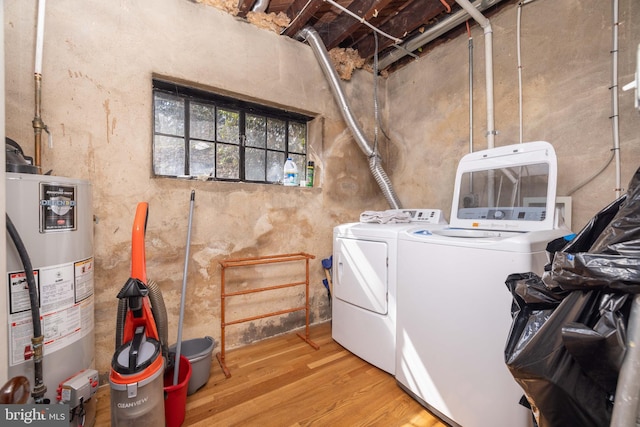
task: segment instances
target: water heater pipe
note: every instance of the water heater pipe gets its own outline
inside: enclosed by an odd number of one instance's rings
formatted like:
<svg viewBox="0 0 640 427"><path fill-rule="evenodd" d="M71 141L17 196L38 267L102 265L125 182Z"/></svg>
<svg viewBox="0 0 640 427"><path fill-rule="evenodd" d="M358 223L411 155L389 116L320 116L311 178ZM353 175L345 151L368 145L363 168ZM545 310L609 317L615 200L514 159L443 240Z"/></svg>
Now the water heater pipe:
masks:
<svg viewBox="0 0 640 427"><path fill-rule="evenodd" d="M297 33L297 37L304 40L309 44L317 59L327 80L344 119L352 133L357 143L369 160L369 166L374 178L380 187L387 201L392 209L400 209L401 205L399 200L393 189L389 179L382 167L379 154L371 147L354 117L341 85L340 79L332 65L326 48L316 30L311 27L305 27Z"/></svg>
<svg viewBox="0 0 640 427"><path fill-rule="evenodd" d="M38 5L38 12L36 38L35 65L34 73L35 89L35 112L32 124L35 136L34 161L36 167L40 170L41 162L41 150L42 130L48 131L41 118L41 95L42 73L43 42L44 40L44 21L46 0L39 0Z"/></svg>
<svg viewBox="0 0 640 427"><path fill-rule="evenodd" d="M492 30L490 22L476 7L467 0L455 0L483 29L485 37L485 65L487 116L487 148L494 148L495 144L495 138L494 101L493 65Z"/></svg>

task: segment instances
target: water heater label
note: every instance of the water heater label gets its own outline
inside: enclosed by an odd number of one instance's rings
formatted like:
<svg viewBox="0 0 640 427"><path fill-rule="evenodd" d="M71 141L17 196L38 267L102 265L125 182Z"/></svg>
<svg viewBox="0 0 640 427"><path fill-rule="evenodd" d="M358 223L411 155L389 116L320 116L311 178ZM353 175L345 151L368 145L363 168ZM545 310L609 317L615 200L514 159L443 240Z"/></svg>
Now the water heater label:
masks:
<svg viewBox="0 0 640 427"><path fill-rule="evenodd" d="M76 187L72 185L66 185L51 183L40 183L40 232L72 230L76 230L76 212L77 206Z"/></svg>
<svg viewBox="0 0 640 427"><path fill-rule="evenodd" d="M76 342L94 330L94 300L93 257L75 262L42 267L34 272L39 299L40 317L44 339L44 355L51 354ZM31 361L33 350L31 340L33 332L29 292L26 285L26 277L23 271L8 272L10 288L9 298L10 302L9 325L9 366L16 366Z"/></svg>

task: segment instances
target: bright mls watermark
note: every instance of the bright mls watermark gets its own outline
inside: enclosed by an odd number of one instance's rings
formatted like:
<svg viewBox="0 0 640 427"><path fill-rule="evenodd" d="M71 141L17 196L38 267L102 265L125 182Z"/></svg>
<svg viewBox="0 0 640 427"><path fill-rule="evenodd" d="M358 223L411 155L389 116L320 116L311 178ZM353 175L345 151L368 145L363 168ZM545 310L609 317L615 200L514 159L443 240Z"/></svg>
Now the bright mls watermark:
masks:
<svg viewBox="0 0 640 427"><path fill-rule="evenodd" d="M17 405L0 405L0 425L9 427L12 426L28 426L67 427L69 424L69 405L65 404L57 404L39 405L35 404Z"/></svg>

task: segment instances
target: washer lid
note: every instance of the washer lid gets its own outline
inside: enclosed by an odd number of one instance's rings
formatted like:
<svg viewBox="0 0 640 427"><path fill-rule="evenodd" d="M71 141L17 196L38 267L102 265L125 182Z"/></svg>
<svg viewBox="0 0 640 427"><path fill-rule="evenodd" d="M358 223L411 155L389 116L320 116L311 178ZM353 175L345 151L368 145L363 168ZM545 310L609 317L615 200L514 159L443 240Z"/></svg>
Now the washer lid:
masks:
<svg viewBox="0 0 640 427"><path fill-rule="evenodd" d="M453 228L516 231L550 230L554 228L554 222L557 176L557 159L552 145L543 141L537 141L501 147L469 153L462 158L457 169L450 225Z"/></svg>

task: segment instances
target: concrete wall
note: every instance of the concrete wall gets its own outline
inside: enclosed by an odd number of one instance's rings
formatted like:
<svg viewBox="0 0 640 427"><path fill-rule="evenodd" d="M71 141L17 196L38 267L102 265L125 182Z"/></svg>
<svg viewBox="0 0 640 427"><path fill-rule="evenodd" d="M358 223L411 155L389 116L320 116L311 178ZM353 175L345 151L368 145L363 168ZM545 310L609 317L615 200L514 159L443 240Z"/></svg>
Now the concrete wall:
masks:
<svg viewBox="0 0 640 427"><path fill-rule="evenodd" d="M316 256L312 263L311 319L314 323L330 318L320 261L331 253L331 232L334 225L355 220L363 210L388 208L368 169L367 163L345 126L309 46L252 26L214 8L184 0L102 2L98 1L58 0L47 4L43 69L43 119L54 134L54 149L43 149L43 169L61 175L92 180L94 189L97 368L105 378L113 352L117 292L130 275L130 242L133 217L137 203L145 200L151 205L146 239L148 276L159 283L168 309L170 341L176 339L190 191L196 191L183 338L220 337L220 260L231 258L305 251ZM170 77L229 94L318 116L313 126L310 153L317 166L316 189L292 189L279 186L156 179L151 177L152 104L151 83L153 74ZM556 147L560 166L558 187L560 196L603 164L611 149L610 101L610 2L598 0L566 0L562 2L538 1L524 7L522 28L525 140L547 139ZM459 158L468 151L467 36L460 36L378 82L384 128L390 139L378 134L385 167L404 207L443 208L449 216L455 169ZM6 63L6 134L22 144L28 156L33 154L33 59L37 0L6 2L4 20ZM515 55L516 5L494 15L497 146L518 142L517 73ZM574 229L580 229L594 213L614 198L613 164L603 174L574 194ZM621 94L622 183L625 187L638 165L640 122L629 92ZM635 65L635 51L639 38L640 6L633 0L622 0L621 5L620 82L630 82ZM228 347L240 345L304 324L299 312L281 317L228 328ZM373 137L373 76L360 70L344 88L367 136ZM475 54L474 133L477 149L485 148L484 67L482 31L474 25ZM235 315L274 308L278 303L268 300L244 301L233 308ZM250 277L237 278L241 286L249 286ZM304 297L298 292L288 296L299 303ZM285 277L290 273L284 268L277 273Z"/></svg>
<svg viewBox="0 0 640 427"><path fill-rule="evenodd" d="M523 141L545 140L553 144L558 158L558 196L564 196L607 163L612 149L611 96L612 2L597 0L540 1L525 5L522 10L521 40L523 91ZM387 113L390 130L395 141L395 155L391 160L397 190L405 205L444 207L449 215L457 160L469 151L469 111L468 36L462 35L391 75L387 83ZM495 146L519 143L517 49L516 37L517 4L513 2L490 18L493 30L496 130ZM620 91L620 142L622 187L626 189L631 177L640 165L640 116L633 106L633 93ZM573 230L579 231L593 215L615 198L615 166L613 161L602 174L573 194ZM636 64L636 51L640 38L640 3L630 0L620 0L619 86L632 82ZM484 43L483 29L474 23L471 32L474 46L473 137L475 150L487 148Z"/></svg>

